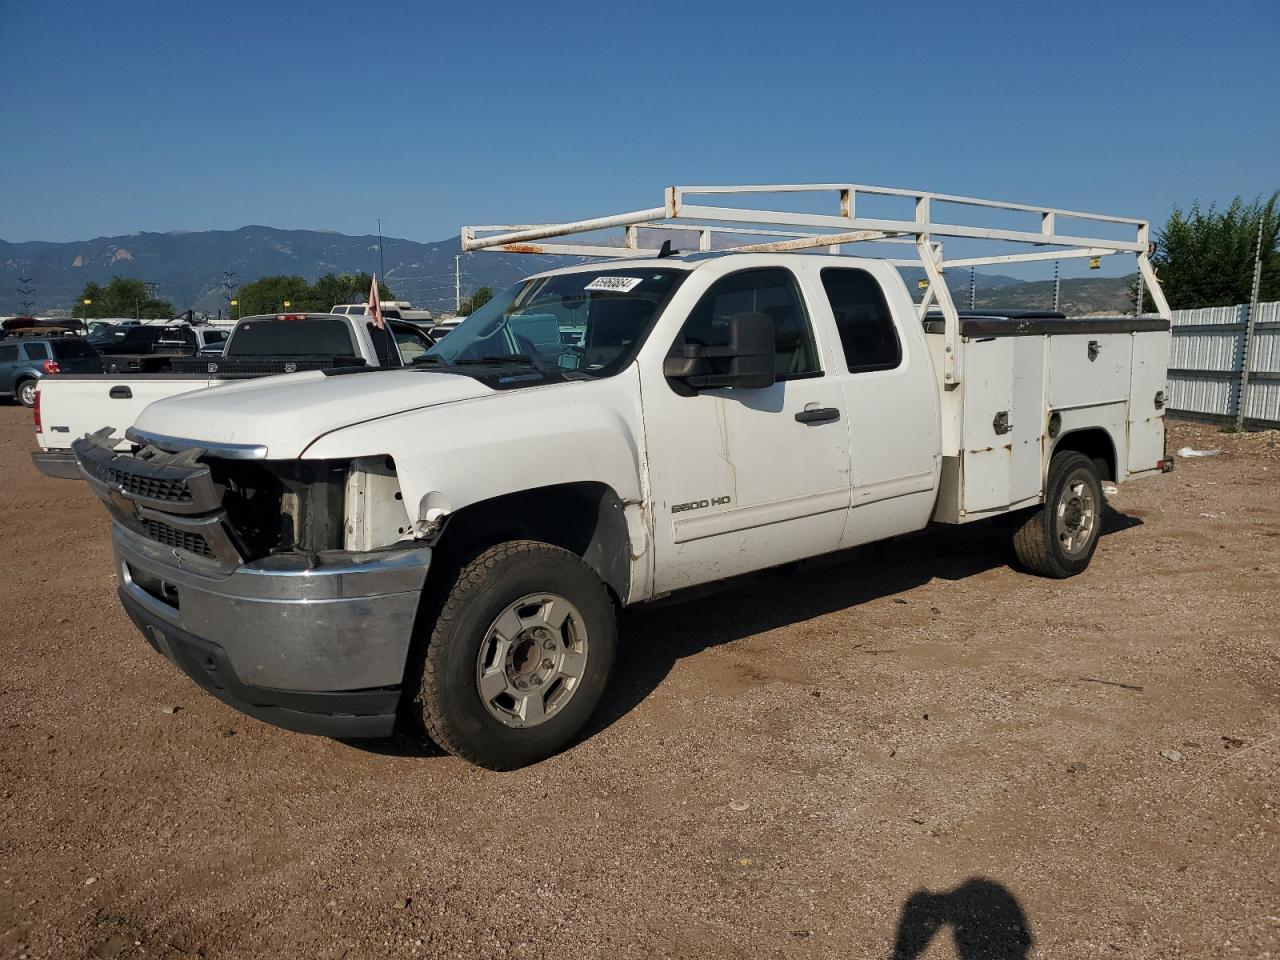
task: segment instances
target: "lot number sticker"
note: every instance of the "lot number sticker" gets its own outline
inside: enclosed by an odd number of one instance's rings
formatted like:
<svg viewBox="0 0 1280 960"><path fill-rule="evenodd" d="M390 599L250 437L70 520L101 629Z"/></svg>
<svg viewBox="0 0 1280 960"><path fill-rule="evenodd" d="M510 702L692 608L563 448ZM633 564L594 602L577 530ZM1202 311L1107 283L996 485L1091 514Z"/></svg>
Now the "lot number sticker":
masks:
<svg viewBox="0 0 1280 960"><path fill-rule="evenodd" d="M622 292L629 292L642 282L643 278L619 276L602 276L596 278L585 286L584 290L592 290Z"/></svg>

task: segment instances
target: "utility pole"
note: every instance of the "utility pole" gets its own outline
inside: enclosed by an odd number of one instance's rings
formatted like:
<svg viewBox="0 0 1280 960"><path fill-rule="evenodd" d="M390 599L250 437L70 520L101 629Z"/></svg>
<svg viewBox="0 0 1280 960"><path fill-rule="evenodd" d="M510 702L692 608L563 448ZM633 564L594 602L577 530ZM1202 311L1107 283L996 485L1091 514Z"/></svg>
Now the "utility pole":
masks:
<svg viewBox="0 0 1280 960"><path fill-rule="evenodd" d="M227 270L223 271L223 278L224 298L227 304L226 309L228 317L230 316L230 307L235 291L238 286L234 279L237 275L236 272L230 270L230 263Z"/></svg>
<svg viewBox="0 0 1280 960"><path fill-rule="evenodd" d="M455 255L455 314L459 312L461 303L460 296L460 255Z"/></svg>
<svg viewBox="0 0 1280 960"><path fill-rule="evenodd" d="M381 230L381 221L379 217L377 221L378 231L378 243L380 266L379 264L380 275L385 280L385 267L383 251L383 240Z"/></svg>
<svg viewBox="0 0 1280 960"><path fill-rule="evenodd" d="M976 267L971 267L970 271L969 286L969 309L973 311L976 307Z"/></svg>
<svg viewBox="0 0 1280 960"><path fill-rule="evenodd" d="M35 301L31 299L36 289L32 285L32 278L24 276L19 276L16 291L20 298L28 298L17 301L25 314L30 315L32 307ZM27 273L28 264L24 260L21 273Z"/></svg>
<svg viewBox="0 0 1280 960"><path fill-rule="evenodd" d="M1251 357L1257 313L1259 304L1262 260L1262 242L1266 217L1264 212L1260 217L1256 246L1252 289L1243 347L1240 392L1238 398L1235 425L1237 430L1242 430L1246 419Z"/></svg>
<svg viewBox="0 0 1280 960"><path fill-rule="evenodd" d="M1057 313L1060 309L1060 261L1054 260L1054 295L1053 310Z"/></svg>

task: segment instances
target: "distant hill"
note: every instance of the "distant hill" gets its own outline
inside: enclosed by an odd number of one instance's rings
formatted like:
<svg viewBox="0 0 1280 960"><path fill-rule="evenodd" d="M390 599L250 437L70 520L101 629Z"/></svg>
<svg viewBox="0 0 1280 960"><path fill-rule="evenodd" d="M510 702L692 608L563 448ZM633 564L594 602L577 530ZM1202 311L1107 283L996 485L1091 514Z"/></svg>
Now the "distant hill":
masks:
<svg viewBox="0 0 1280 960"><path fill-rule="evenodd" d="M66 243L0 241L0 314L18 311L18 276L31 277L37 313L69 308L89 280L104 283L119 274L158 284L158 295L173 302L176 308L213 312L225 307L224 270L235 273L234 282L241 285L264 275L297 274L311 281L328 272L379 272L378 237L249 226L236 230L137 234ZM397 297L436 309L453 308L455 256L462 251L457 237L431 244L392 238L383 239L386 281ZM485 253L462 256L462 294L480 286L504 287L535 270L555 264L555 259Z"/></svg>
<svg viewBox="0 0 1280 960"><path fill-rule="evenodd" d="M378 238L308 230L285 230L263 226L248 226L235 230L135 234L64 243L0 241L0 314L17 313L19 296L15 291L20 276L31 277L37 313L69 309L88 281L104 283L119 274L158 284L158 296L171 301L178 310L191 309L213 313L225 307L224 271L235 273L234 282L242 285L263 275L299 274L311 282L325 273L379 271ZM398 298L439 311L453 308L455 256L461 251L456 237L429 244L384 237L385 280ZM571 261L567 258L486 253L462 255L462 296L480 286L505 287L531 272ZM1062 281L1062 306L1070 313L1127 310L1132 303L1131 278L1083 278ZM1008 276L978 273L976 304L981 307L1051 307L1052 281L1023 282ZM953 271L947 278L962 307L968 305L968 271ZM907 270L903 272L912 287L923 272Z"/></svg>

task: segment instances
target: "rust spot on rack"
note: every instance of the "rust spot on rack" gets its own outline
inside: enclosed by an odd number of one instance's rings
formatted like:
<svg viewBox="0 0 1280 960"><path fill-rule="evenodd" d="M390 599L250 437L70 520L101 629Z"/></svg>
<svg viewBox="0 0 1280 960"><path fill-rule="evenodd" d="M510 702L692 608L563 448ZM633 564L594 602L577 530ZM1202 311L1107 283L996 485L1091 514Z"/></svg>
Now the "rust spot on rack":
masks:
<svg viewBox="0 0 1280 960"><path fill-rule="evenodd" d="M515 253L534 254L542 253L544 248L540 245L527 243L513 243L500 246L498 249L507 252Z"/></svg>

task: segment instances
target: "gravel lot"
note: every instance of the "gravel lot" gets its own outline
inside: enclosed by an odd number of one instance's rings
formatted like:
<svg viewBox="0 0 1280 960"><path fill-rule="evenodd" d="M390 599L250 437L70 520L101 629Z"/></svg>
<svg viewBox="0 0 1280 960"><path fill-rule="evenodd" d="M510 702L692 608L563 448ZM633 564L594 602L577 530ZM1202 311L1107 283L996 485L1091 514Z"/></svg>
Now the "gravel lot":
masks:
<svg viewBox="0 0 1280 960"><path fill-rule="evenodd" d="M80 484L43 479L30 465L30 413L0 406L0 957L551 957L892 957L949 958L1280 957L1280 738L1280 451L1277 434L1234 436L1179 424L1169 446L1224 447L1220 457L1181 460L1174 475L1122 488L1091 570L1067 582L1039 580L1010 569L1006 540L995 527L943 530L788 575L762 578L705 598L626 614L625 653L602 717L573 749L529 770L490 774L406 740L365 748L280 731L237 714L201 692L143 642L116 604L105 513Z"/></svg>

